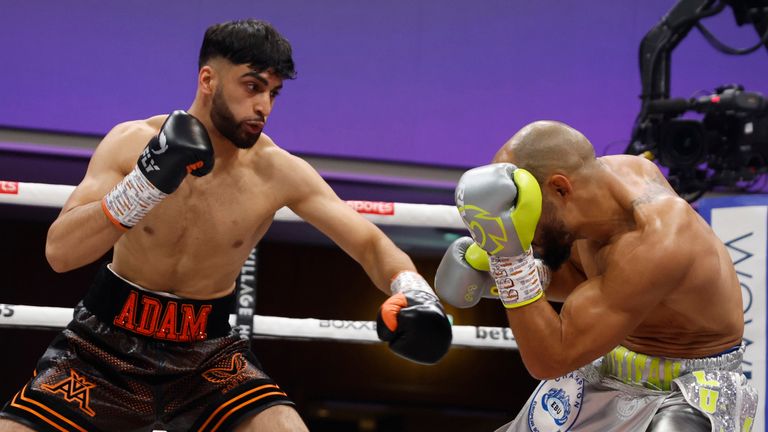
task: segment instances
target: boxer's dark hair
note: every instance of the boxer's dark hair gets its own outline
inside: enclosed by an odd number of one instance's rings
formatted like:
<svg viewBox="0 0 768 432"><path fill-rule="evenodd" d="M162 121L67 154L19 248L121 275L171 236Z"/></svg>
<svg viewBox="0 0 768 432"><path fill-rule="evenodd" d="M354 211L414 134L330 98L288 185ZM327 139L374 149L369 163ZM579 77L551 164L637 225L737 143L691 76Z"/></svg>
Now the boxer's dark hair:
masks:
<svg viewBox="0 0 768 432"><path fill-rule="evenodd" d="M198 67L201 68L213 59L222 57L237 65L247 64L256 71L261 72L268 69L272 69L276 75L283 79L294 79L296 75L290 43L268 22L252 19L246 19L221 23L210 26L206 31L200 51Z"/></svg>

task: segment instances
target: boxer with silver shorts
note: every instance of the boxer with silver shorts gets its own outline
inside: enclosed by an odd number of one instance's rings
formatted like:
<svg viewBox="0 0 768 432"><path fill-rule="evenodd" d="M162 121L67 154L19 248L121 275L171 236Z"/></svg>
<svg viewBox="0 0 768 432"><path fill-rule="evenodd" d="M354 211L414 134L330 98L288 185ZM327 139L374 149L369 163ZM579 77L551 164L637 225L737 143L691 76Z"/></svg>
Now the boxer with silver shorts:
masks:
<svg viewBox="0 0 768 432"><path fill-rule="evenodd" d="M758 402L756 392L741 372L744 328L741 291L734 267L726 248L696 211L675 193L656 166L642 157L619 155L596 158L591 143L577 130L556 121L537 121L522 128L497 153L492 164L467 171L456 188L456 203L471 236L454 241L441 262L435 284L439 297L457 307L471 307L483 297L497 297L503 305L522 358L531 375L543 380L515 419L498 431L752 431ZM559 314L550 302L563 302ZM494 365L502 375L506 365Z"/></svg>

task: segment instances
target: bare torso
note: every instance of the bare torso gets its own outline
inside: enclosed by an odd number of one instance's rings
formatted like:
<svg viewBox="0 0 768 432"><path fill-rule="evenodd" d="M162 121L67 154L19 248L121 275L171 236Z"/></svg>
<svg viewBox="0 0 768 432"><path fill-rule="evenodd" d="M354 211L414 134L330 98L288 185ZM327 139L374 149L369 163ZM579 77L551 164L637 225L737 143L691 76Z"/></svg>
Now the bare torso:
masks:
<svg viewBox="0 0 768 432"><path fill-rule="evenodd" d="M627 252L620 247L622 237L647 230L660 229L668 233L670 239L688 258L686 268L680 268L682 276L674 286L662 295L661 302L647 313L640 323L621 344L632 350L648 354L689 358L716 354L740 344L743 332L743 317L740 285L727 250L704 220L688 205L674 193L655 167L639 158L623 156L601 157L601 161L614 174L616 195L634 207L636 225L627 232L617 235L606 244L598 244L589 240L577 240L574 246L582 270L588 279L603 275L609 262L620 259ZM626 280L643 276L629 273ZM634 298L626 298L626 302L632 302Z"/></svg>
<svg viewBox="0 0 768 432"><path fill-rule="evenodd" d="M231 293L234 282L250 252L263 236L271 223L274 214L288 200L285 188L273 180L276 174L291 157L263 136L250 150L237 150L233 157L222 159L217 156L213 171L205 177L188 176L178 189L157 206L138 224L120 238L114 247L112 269L123 277L147 289L162 291L189 298L215 298ZM126 160L126 170L130 170L146 142L137 141ZM147 120L148 136L157 133L165 116L158 116Z"/></svg>

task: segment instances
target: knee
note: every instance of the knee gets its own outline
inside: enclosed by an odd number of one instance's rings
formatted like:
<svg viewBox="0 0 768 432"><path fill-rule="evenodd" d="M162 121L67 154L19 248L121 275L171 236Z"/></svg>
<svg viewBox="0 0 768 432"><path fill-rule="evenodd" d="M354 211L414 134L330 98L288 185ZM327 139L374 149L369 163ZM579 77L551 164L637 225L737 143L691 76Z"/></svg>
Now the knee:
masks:
<svg viewBox="0 0 768 432"><path fill-rule="evenodd" d="M15 422L5 419L0 419L0 432L34 432L34 430Z"/></svg>
<svg viewBox="0 0 768 432"><path fill-rule="evenodd" d="M247 432L262 431L266 430L278 432L308 432L308 429L295 409L289 406L283 405L278 405L266 409L259 413L248 417L239 424L234 432Z"/></svg>

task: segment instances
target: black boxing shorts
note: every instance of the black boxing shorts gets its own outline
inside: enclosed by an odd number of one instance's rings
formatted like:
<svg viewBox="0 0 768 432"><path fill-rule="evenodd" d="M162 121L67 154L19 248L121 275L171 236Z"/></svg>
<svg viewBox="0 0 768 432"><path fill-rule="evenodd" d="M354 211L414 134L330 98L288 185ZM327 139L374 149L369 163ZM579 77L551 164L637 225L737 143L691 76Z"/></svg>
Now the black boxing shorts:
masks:
<svg viewBox="0 0 768 432"><path fill-rule="evenodd" d="M0 410L0 417L11 419L39 431L150 431L154 430L181 431L230 431L242 420L274 405L293 405L292 401L261 369L259 362L251 352L249 341L239 337L227 321L234 306L235 295L204 301L186 299L145 290L117 276L105 266L100 269L85 299L75 308L73 320L53 341L37 364L35 376Z"/></svg>

